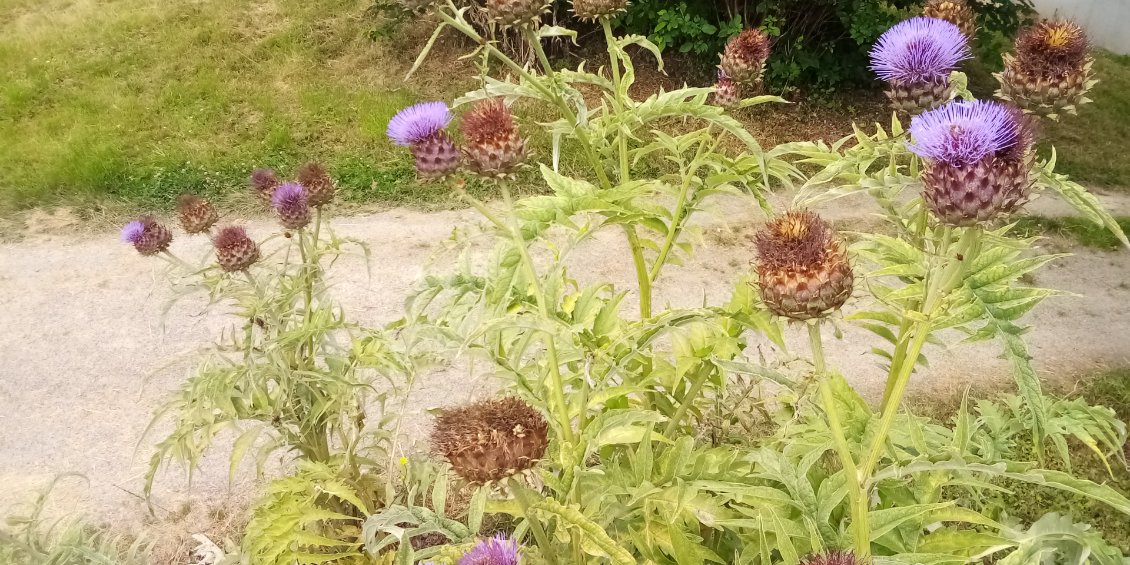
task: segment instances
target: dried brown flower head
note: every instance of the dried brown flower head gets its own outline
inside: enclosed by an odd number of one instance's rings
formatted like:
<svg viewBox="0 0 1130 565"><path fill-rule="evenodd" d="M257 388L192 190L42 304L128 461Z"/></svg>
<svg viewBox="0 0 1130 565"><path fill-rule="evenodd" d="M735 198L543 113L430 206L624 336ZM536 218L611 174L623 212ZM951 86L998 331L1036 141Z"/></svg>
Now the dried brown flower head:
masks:
<svg viewBox="0 0 1130 565"><path fill-rule="evenodd" d="M184 230L190 234L206 233L218 220L218 212L212 203L200 196L186 194L178 197L177 202L177 209L179 220Z"/></svg>
<svg viewBox="0 0 1130 565"><path fill-rule="evenodd" d="M774 219L756 236L758 285L765 305L777 315L799 320L821 317L839 308L851 294L853 286L853 274L844 249L834 237L829 225L817 215L806 210L792 210Z"/></svg>
<svg viewBox="0 0 1130 565"><path fill-rule="evenodd" d="M604 18L612 18L622 12L626 11L629 5L629 0L573 0L573 12L576 17L583 20L598 20Z"/></svg>
<svg viewBox="0 0 1130 565"><path fill-rule="evenodd" d="M464 150L470 162L470 166L478 173L488 175L502 175L513 171L526 158L526 142L521 136L515 124L511 113L502 100L497 98L480 102L462 118L462 128L464 139Z"/></svg>
<svg viewBox="0 0 1130 565"><path fill-rule="evenodd" d="M947 21L957 26L966 37L972 38L976 31L976 14L966 0L927 0L923 9L923 15L933 18Z"/></svg>
<svg viewBox="0 0 1130 565"><path fill-rule="evenodd" d="M296 175L298 183L306 189L308 204L314 207L320 207L333 201L336 191L335 184L322 165L316 162L307 162L299 168Z"/></svg>
<svg viewBox="0 0 1130 565"><path fill-rule="evenodd" d="M1022 71L1033 77L1058 78L1080 69L1086 60L1090 49L1089 41L1082 27L1072 21L1051 21L1045 20L1022 30L1016 40L1016 61Z"/></svg>
<svg viewBox="0 0 1130 565"><path fill-rule="evenodd" d="M258 245L248 235L243 227L233 226L221 228L213 238L213 243L218 263L224 271L232 272L245 270L260 259Z"/></svg>
<svg viewBox="0 0 1130 565"><path fill-rule="evenodd" d="M482 401L444 411L437 417L431 440L434 449L446 458L459 475L470 482L481 483L500 480L532 467L543 457L548 443L548 425L543 415L526 403L515 397Z"/></svg>

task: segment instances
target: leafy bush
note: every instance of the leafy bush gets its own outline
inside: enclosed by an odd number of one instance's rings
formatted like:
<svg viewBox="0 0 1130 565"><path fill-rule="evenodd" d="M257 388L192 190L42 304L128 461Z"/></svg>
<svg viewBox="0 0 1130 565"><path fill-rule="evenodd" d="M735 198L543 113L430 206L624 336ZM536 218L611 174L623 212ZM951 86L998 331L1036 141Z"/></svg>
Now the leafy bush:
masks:
<svg viewBox="0 0 1130 565"><path fill-rule="evenodd" d="M644 0L633 2L619 23L629 32L646 35L661 48L702 56L704 61L713 64L726 41L744 26L756 25L776 40L767 68L766 80L773 89L784 91L797 87L818 91L865 84L871 82L867 54L875 40L892 25L921 11L921 2L914 0L787 0L744 3L707 0L681 0L677 2ZM1010 0L992 1L970 0L978 18L978 51L988 60L999 61L996 56L1008 47L1011 38L1023 22L1035 13L1030 0Z"/></svg>
<svg viewBox="0 0 1130 565"><path fill-rule="evenodd" d="M1036 485L1094 501L1130 517L1130 498L1111 487L1070 474L1072 446L1086 447L1111 473L1126 468L1126 427L1109 408L1045 395L1024 341L1023 315L1056 291L1022 284L1021 278L1053 261L1006 221L1019 201L1002 198L1000 180L1061 198L1130 247L1119 225L1083 187L1054 172L1055 159L1037 160L1027 137L1014 134L971 167L921 155L929 134L909 135L900 121L829 144L804 142L764 149L718 101L718 89L687 87L635 100L632 46L659 55L659 47L642 36L616 37L607 18L600 21L610 60L607 70L553 69L541 43L547 37L576 37L569 29L523 23L510 30L526 41L538 65L523 65L481 35L452 1L435 8L439 34L449 28L468 36L483 69L507 69L453 103L467 107L458 137L447 130L454 117L443 101L414 105L392 118L388 136L411 151L420 177L441 180L482 215L482 225L455 230L441 271L428 276L407 302L404 318L381 331L350 323L326 293L325 273L345 241L322 234L322 208L306 207L331 184L325 177L278 187L270 174L252 176L291 235L261 260L234 263L222 232L215 237L219 266L193 267L167 254L169 231L146 217L123 232L142 254L165 256L184 279L236 310L237 330L167 406L175 431L159 445L153 468L170 458L194 463L223 428L247 429L235 443L233 465L264 434L258 455L285 448L295 461L296 473L274 480L256 508L242 548L253 563L468 562L486 554L538 563L818 563L833 549L845 563L1028 563L1037 558L1120 565L1125 557L1090 526L1050 511L1020 524L999 495L1002 485ZM667 270L694 252L699 217L724 195L726 206L750 206L771 220L759 234L756 272L736 280L724 301L658 307L652 292ZM487 372L507 382L507 401L474 403L437 417L432 447L451 466L399 454L395 418L371 381L381 375L402 395L423 363L449 357L476 357ZM1019 394L960 408L944 423L907 413L903 401L911 378L927 366L927 346L956 336L963 342L995 340L1013 368ZM888 376L877 411L824 359L825 333L842 307L845 320L874 333L876 362ZM536 166L548 193L514 201L509 176L530 157L511 108L548 107L555 151ZM849 249L811 208L861 196L872 199L888 224L883 232L859 234ZM603 244L610 262L617 254L598 234L624 238L622 261L635 267L631 288L575 276L574 249ZM967 129L1019 126L1020 116L1000 106L956 103L929 119L973 108ZM747 49L734 49L731 64L755 79L763 62L753 34ZM588 166L574 177L557 170L554 157L566 143L575 145ZM503 202L487 205L465 191L469 174L495 184ZM510 1L497 16L530 23L542 3ZM189 199L181 218L188 230L216 212ZM769 191L801 185L786 213L772 210ZM801 356L785 347L788 334L808 334ZM728 101L739 108L782 101L777 96ZM965 134L943 123L941 149L964 145L943 136ZM970 97L958 72L952 96ZM376 430L366 427L372 410L382 419ZM471 259L487 243L491 249L485 260Z"/></svg>

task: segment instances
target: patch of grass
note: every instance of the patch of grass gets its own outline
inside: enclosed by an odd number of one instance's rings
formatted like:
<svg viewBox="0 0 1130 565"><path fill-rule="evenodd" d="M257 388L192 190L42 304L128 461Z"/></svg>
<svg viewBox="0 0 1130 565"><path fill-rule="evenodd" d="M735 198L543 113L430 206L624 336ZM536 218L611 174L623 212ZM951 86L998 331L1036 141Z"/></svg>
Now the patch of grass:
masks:
<svg viewBox="0 0 1130 565"><path fill-rule="evenodd" d="M1130 191L1130 159L1126 158L1127 143L1130 138L1130 56L1121 56L1101 51L1096 56L1095 69L1099 82L1088 95L1095 102L1079 107L1078 116L1063 116L1059 123L1047 122L1045 129L1048 142L1057 148L1057 171L1068 175L1079 182Z"/></svg>
<svg viewBox="0 0 1130 565"><path fill-rule="evenodd" d="M288 173L304 160L320 160L342 180L347 199L381 199L392 203L439 201L447 197L415 189L407 155L384 139L388 119L401 108L422 98L451 98L474 86L471 68L453 67L454 57L445 57L443 74L425 66L425 78L406 85L401 80L414 57L403 46L420 44L415 35L429 30L406 29L398 40L375 44L365 36L371 24L363 15L369 0L204 0L193 2L166 2L159 0L0 0L0 67L6 70L0 89L0 193L0 206L24 207L47 203L125 200L139 207L166 207L180 192L191 191L214 196L243 190L249 171L263 165Z"/></svg>
<svg viewBox="0 0 1130 565"><path fill-rule="evenodd" d="M1031 216L1020 218L1013 231L1023 236L1042 235L1054 235L1071 239L1086 247L1107 250L1120 250L1122 246L1118 239L1107 229L1082 218L1074 217L1054 218L1039 216ZM1119 224L1124 232L1130 233L1130 217L1116 218Z"/></svg>

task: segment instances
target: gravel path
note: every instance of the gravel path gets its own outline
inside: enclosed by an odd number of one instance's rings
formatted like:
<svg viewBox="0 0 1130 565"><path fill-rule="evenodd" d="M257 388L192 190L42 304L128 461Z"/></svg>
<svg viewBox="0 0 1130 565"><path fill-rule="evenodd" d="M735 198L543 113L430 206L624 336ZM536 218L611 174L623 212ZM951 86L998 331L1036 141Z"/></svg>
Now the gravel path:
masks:
<svg viewBox="0 0 1130 565"><path fill-rule="evenodd" d="M89 483L67 482L56 498L62 508L121 524L141 519L145 506L138 496L152 440L138 441L160 399L185 378L192 365L192 355L230 321L199 315L201 301L179 301L162 320L161 313L170 296L159 261L137 257L109 228L101 233L77 235L70 229L28 234L22 241L0 245L0 294L4 299L0 349L5 356L0 379L0 517L60 473L79 472ZM1038 284L1078 294L1051 299L1030 314L1028 321L1036 327L1028 336L1037 367L1045 378L1067 378L1102 367L1130 364L1130 253L1076 250L1076 255L1059 261L1036 276ZM362 258L349 257L334 271L335 295L354 318L373 325L399 318L403 299L425 271L433 253L456 225L477 221L468 211L429 213L393 210L338 219L334 224L338 234L366 240L372 248L373 278L367 279ZM656 304L691 305L725 298L734 279L747 269L753 255L749 236L759 217L745 202L726 201L724 222L704 224L705 244L685 267L671 267L657 289ZM930 350L931 366L914 378L915 390L953 392L974 381L1010 378L994 344L980 344L955 351ZM182 471L167 472L158 481L154 502L160 509L249 495L254 482L246 472L231 486L227 480L227 454L218 451L210 456L189 489ZM490 393L494 384L466 377L461 371L441 371L428 378L412 400L410 433L419 436L426 424L423 409ZM625 285L634 280L619 234L610 231L576 252L574 274L583 281L603 277ZM841 343L829 344L830 358L865 395L880 395L883 375L869 354L871 335L849 328ZM844 199L823 211L844 226L874 221L871 211ZM203 257L208 243L202 238L178 237L172 248L181 257ZM1103 201L1118 214L1130 214L1130 198L1112 194ZM1045 198L1032 206L1038 214L1063 214L1063 208ZM274 230L269 219L245 221L255 235Z"/></svg>

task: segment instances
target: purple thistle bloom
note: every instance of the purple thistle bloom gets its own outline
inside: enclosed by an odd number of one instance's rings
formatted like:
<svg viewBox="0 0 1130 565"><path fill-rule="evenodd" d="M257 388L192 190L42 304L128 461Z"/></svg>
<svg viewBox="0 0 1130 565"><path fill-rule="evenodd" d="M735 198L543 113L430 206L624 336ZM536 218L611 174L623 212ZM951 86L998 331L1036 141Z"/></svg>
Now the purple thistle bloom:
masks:
<svg viewBox="0 0 1130 565"><path fill-rule="evenodd" d="M947 79L951 71L955 70L960 61L972 57L968 41L957 26L947 21L925 17L915 17L894 25L880 37L870 53L872 70L883 80L910 83L938 82Z"/></svg>
<svg viewBox="0 0 1130 565"><path fill-rule="evenodd" d="M1006 105L995 102L978 100L970 102L961 101L953 102L919 115L913 118L909 130L915 142L907 145L911 151L924 158L958 167L971 165L992 154L996 154L1011 147L1019 141L1020 125L1017 121L1017 115Z"/></svg>
<svg viewBox="0 0 1130 565"><path fill-rule="evenodd" d="M499 534L494 537L483 540L470 551L460 558L456 565L518 565L520 561L519 547L516 541Z"/></svg>
<svg viewBox="0 0 1130 565"><path fill-rule="evenodd" d="M136 244L143 234L145 230L145 223L140 220L135 220L126 224L121 231L121 241L132 244Z"/></svg>
<svg viewBox="0 0 1130 565"><path fill-rule="evenodd" d="M400 111L390 120L387 131L387 136L396 144L402 146L411 146L443 130L452 121L453 116L445 103L440 101L419 103L408 107Z"/></svg>
<svg viewBox="0 0 1130 565"><path fill-rule="evenodd" d="M307 196L304 187L298 183L288 182L280 185L275 191L272 196L272 205L276 210L286 208L304 206L306 205Z"/></svg>

